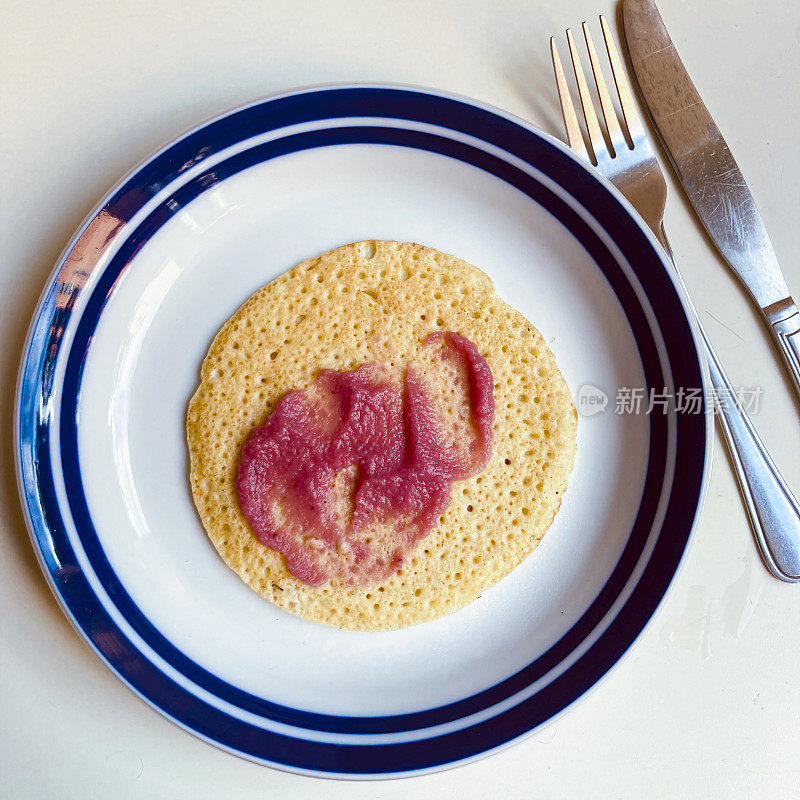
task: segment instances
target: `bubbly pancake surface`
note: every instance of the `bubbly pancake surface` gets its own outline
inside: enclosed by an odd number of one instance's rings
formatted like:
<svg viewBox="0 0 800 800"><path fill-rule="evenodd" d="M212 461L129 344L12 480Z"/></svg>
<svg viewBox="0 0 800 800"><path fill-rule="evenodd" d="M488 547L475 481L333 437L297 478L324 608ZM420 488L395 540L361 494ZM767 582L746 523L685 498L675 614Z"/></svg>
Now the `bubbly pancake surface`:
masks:
<svg viewBox="0 0 800 800"><path fill-rule="evenodd" d="M464 261L417 244L368 240L345 246L303 262L256 292L222 327L213 342L201 369L201 382L190 403L187 418L192 493L205 529L222 558L250 587L280 607L307 619L355 630L386 630L423 622L461 608L517 566L537 546L558 509L573 462L578 418L569 391L542 337L525 318L498 298L487 275ZM263 425L286 392L311 388L322 369L354 370L365 364L374 364L398 381L431 332L453 331L473 342L490 365L494 378L493 454L483 472L453 484L450 503L431 532L418 543L397 572L371 585L352 586L334 578L314 587L291 575L281 554L258 541L242 512L236 490L236 475L242 449L253 428ZM453 419L463 412L469 379L455 361L448 373L439 369L426 375L422 360L421 376L434 391L438 414ZM457 420L448 429L459 431Z"/></svg>

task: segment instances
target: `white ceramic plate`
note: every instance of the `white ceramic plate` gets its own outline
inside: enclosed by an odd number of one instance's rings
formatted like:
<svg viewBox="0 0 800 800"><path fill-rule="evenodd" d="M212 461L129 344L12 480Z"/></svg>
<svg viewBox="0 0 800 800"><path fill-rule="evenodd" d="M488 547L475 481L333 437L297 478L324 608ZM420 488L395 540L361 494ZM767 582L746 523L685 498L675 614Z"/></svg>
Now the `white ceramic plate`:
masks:
<svg viewBox="0 0 800 800"><path fill-rule="evenodd" d="M491 752L550 720L592 686L634 641L660 602L682 557L703 495L710 451L708 417L657 405L654 413L616 413L618 393L703 391L702 367L684 307L651 236L617 193L554 140L496 110L434 92L393 87L356 86L307 90L269 99L225 115L178 139L129 176L101 204L65 250L34 317L21 368L16 425L20 489L41 564L66 612L97 653L131 688L172 719L201 736L248 758L304 773L375 778L437 769ZM540 547L522 566L464 610L436 621L392 633L344 632L289 616L251 592L217 557L196 515L188 485L184 417L209 341L234 309L257 288L310 255L368 237L414 241L457 255L489 272L501 296L525 314L544 334L584 414L580 421L576 465L560 512Z"/></svg>

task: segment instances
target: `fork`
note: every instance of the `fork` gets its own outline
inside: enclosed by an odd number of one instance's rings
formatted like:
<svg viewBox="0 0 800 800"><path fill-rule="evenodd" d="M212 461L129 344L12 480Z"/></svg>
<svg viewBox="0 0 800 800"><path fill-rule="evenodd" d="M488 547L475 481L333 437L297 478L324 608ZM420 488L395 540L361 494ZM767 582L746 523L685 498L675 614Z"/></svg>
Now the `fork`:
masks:
<svg viewBox="0 0 800 800"><path fill-rule="evenodd" d="M672 265L672 277L682 292L684 302L693 317L706 353L720 426L759 550L768 569L775 577L788 582L800 582L800 507L755 430L722 367L692 303L665 233L663 221L667 190L665 179L639 115L614 38L605 17L600 15L600 23L622 115L618 118L587 23L583 21L582 28L605 127L604 135L589 89L572 32L567 30L567 41L588 136L585 141L566 80L554 37L550 41L556 82L569 146L617 187L644 220L662 246Z"/></svg>

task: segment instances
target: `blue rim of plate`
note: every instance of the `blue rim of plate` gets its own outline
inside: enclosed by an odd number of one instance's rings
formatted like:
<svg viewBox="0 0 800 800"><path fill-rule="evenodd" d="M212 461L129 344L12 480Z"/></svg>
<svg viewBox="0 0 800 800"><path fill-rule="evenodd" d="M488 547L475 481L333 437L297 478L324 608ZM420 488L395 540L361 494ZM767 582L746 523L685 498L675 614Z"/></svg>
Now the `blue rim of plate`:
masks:
<svg viewBox="0 0 800 800"><path fill-rule="evenodd" d="M649 233L617 193L558 142L501 111L434 91L390 86L344 86L299 90L234 110L181 137L142 165L106 197L68 245L46 286L30 328L20 368L15 421L17 472L23 505L40 564L67 616L98 655L129 687L172 720L210 742L255 761L306 774L368 778L407 775L444 768L496 750L556 717L602 678L635 641L663 599L685 552L704 494L710 450L707 414L674 413L650 416L650 450L641 504L624 550L604 588L574 626L534 662L494 686L448 705L401 715L371 717L337 716L284 706L232 686L188 658L162 635L131 599L102 550L83 491L77 441L77 420L83 367L98 320L115 285L142 247L175 213L213 185L255 164L307 149L357 143L416 148L466 162L513 185L551 213L584 245L614 290L634 332L648 388L705 389L704 369L681 298ZM92 222L112 219L114 235L97 244ZM92 588L85 570L91 569L104 588L104 594ZM56 495L57 478L65 483L65 498ZM84 555L83 566L74 549L75 536ZM72 318L78 301L82 305L76 324ZM69 272L79 255L80 270ZM57 364L66 364L57 380Z"/></svg>

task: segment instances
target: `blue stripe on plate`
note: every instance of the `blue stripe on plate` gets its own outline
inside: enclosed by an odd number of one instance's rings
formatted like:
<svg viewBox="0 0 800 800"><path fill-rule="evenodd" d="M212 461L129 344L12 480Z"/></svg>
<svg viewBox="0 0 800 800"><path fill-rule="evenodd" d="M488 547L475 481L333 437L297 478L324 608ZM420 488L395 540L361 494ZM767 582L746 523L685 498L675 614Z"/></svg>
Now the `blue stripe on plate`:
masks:
<svg viewBox="0 0 800 800"><path fill-rule="evenodd" d="M678 415L678 473L683 478L673 489L664 526L672 535L661 537L636 590L603 636L578 663L529 700L481 725L421 743L359 747L310 743L268 733L214 710L172 682L144 658L111 621L76 564L53 492L48 450L50 419L43 419L38 431L31 430L31 404L21 404L22 448L35 444L39 466L38 489L47 523L36 528L39 541L49 538L61 564L52 577L79 626L125 680L169 715L215 741L263 760L309 770L380 773L420 769L460 759L499 745L549 718L589 688L634 640L663 595L686 544L699 497L705 450L703 415ZM693 341L675 290L644 234L602 184L546 140L495 114L451 99L402 90L350 89L312 92L272 101L235 113L183 139L149 164L114 195L105 209L129 219L159 187L206 155L263 131L307 119L367 115L364 104L381 116L421 119L477 135L512 152L553 177L588 208L633 263L663 328L676 386L703 386ZM104 272L81 320L67 365L61 416L63 470L73 514L90 562L116 605L140 636L187 678L234 705L270 719L316 730L363 733L411 730L462 718L512 695L555 666L585 638L615 600L641 554L660 493L666 446L666 418L652 417L649 466L641 508L626 548L608 583L583 617L559 642L529 666L498 685L459 702L418 713L381 717L342 717L299 711L247 694L208 673L171 645L137 609L106 559L91 522L80 481L76 429L81 372L91 336L110 290L137 251L174 212L164 203L146 219ZM478 149L430 134L382 128L363 127L316 131L260 145L230 159L175 192L177 207L184 206L210 185L256 163L301 149L351 142L371 142L421 148L466 161L511 183L548 209L577 236L607 276L626 311L639 345L648 386L664 386L654 342L642 311L625 276L592 231L562 201L529 176ZM27 369L22 399L42 389L32 370ZM54 361L61 335L51 327L51 343L43 367ZM39 314L39 327L47 320Z"/></svg>

